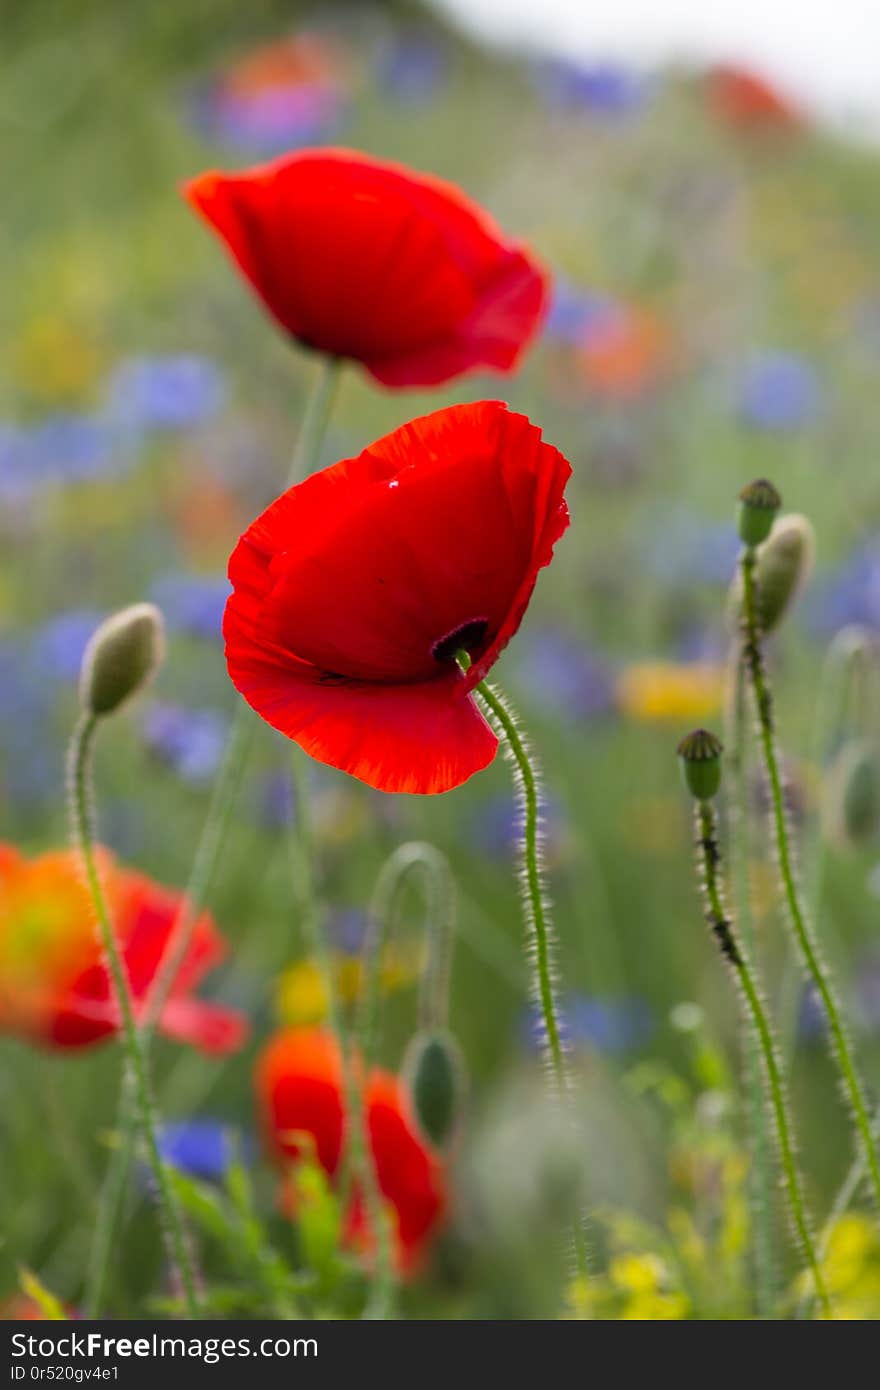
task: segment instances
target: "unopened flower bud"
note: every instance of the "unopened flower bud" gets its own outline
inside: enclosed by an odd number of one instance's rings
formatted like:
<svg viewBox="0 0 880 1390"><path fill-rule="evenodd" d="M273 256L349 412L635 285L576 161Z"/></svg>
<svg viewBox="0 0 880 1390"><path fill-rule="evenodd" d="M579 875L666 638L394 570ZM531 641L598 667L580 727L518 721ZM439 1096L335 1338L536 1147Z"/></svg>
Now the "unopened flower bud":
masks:
<svg viewBox="0 0 880 1390"><path fill-rule="evenodd" d="M746 546L754 547L766 540L782 502L780 495L772 483L763 479L758 479L747 486L740 492L737 520L739 536Z"/></svg>
<svg viewBox="0 0 880 1390"><path fill-rule="evenodd" d="M403 1064L403 1075L411 1096L417 1121L425 1136L438 1147L445 1147L453 1136L462 1107L466 1083L466 1070L460 1048L451 1034L444 1030L416 1034L410 1043Z"/></svg>
<svg viewBox="0 0 880 1390"><path fill-rule="evenodd" d="M814 555L814 534L812 525L804 515L790 514L777 519L766 541L758 548L755 574L756 582L756 608L759 629L766 635L779 626L811 573ZM741 617L742 591L742 576L737 574L730 591L730 616L732 622L738 623Z"/></svg>
<svg viewBox="0 0 880 1390"><path fill-rule="evenodd" d="M715 797L719 789L721 780L721 758L723 747L719 739L709 731L698 729L683 738L676 749L681 762L682 775L687 790L697 801L708 801Z"/></svg>
<svg viewBox="0 0 880 1390"><path fill-rule="evenodd" d="M147 684L161 663L164 655L164 627L161 612L153 604L139 603L126 608L111 616L100 625L89 640L82 662L80 678L80 697L83 708L92 715L101 716L112 713Z"/></svg>
<svg viewBox="0 0 880 1390"><path fill-rule="evenodd" d="M828 774L825 798L825 824L830 837L843 846L855 848L874 841L880 832L880 750L872 741L860 739L845 744L838 754Z"/></svg>

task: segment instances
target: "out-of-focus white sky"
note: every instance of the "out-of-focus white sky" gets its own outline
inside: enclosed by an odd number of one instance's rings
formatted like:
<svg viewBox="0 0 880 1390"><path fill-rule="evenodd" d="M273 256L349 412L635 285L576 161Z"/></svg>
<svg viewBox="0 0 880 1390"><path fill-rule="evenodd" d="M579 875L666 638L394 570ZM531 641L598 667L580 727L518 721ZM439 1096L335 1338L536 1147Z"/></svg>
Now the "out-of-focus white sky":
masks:
<svg viewBox="0 0 880 1390"><path fill-rule="evenodd" d="M647 67L680 59L697 65L725 59L743 62L779 83L819 114L838 126L880 138L880 0L433 0L465 28L497 43L537 53L553 52L580 59L616 59Z"/></svg>

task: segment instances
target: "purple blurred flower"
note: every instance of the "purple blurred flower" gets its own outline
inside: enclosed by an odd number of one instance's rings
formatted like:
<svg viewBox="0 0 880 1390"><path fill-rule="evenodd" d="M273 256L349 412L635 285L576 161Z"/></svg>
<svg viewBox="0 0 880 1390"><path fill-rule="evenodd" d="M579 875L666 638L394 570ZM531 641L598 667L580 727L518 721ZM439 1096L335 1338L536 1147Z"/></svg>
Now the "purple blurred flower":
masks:
<svg viewBox="0 0 880 1390"><path fill-rule="evenodd" d="M151 588L151 600L161 609L170 631L179 631L192 636L215 640L221 636L221 626L227 598L231 590L228 581L223 577L210 577L182 573L163 576Z"/></svg>
<svg viewBox="0 0 880 1390"><path fill-rule="evenodd" d="M613 118L629 116L644 106L654 84L642 75L621 64L599 60L588 63L578 63L566 60L553 60L537 64L533 70L535 85L551 109L578 110Z"/></svg>
<svg viewBox="0 0 880 1390"><path fill-rule="evenodd" d="M669 588L688 587L696 583L729 584L735 571L740 545L735 526L731 523L715 523L686 508L673 507L653 510L637 539L637 557L643 573Z"/></svg>
<svg viewBox="0 0 880 1390"><path fill-rule="evenodd" d="M563 1038L570 1046L590 1048L610 1054L621 1054L642 1045L652 1034L654 1025L650 1008L644 1000L632 996L604 997L573 993L562 998L560 1012L560 1028ZM524 1041L531 1050L540 1050L543 1040L543 1020L533 1005L527 1010L522 1024Z"/></svg>
<svg viewBox="0 0 880 1390"><path fill-rule="evenodd" d="M111 475L128 466L128 458L125 451L118 447L112 431L104 420L83 414L66 413L49 416L30 431L34 462L38 475L46 482L80 482Z"/></svg>
<svg viewBox="0 0 880 1390"><path fill-rule="evenodd" d="M333 947L343 954L351 956L360 956L368 926L369 916L365 909L359 907L333 908L329 913L325 926L327 936Z"/></svg>
<svg viewBox="0 0 880 1390"><path fill-rule="evenodd" d="M252 1162L254 1144L248 1139L243 1140L231 1125L212 1119L196 1119L163 1124L158 1137L160 1153L165 1161L189 1176L208 1182L222 1182L234 1161Z"/></svg>
<svg viewBox="0 0 880 1390"><path fill-rule="evenodd" d="M145 714L142 727L145 741L150 751L186 781L197 784L210 780L216 771L225 750L229 722L217 711L206 709L191 709L169 704L154 704Z"/></svg>
<svg viewBox="0 0 880 1390"><path fill-rule="evenodd" d="M213 88L198 94L191 107L194 123L207 138L246 153L268 157L291 149L325 143L338 132L345 116L345 102L342 92L334 85L315 82L284 86L271 86L244 96Z"/></svg>
<svg viewBox="0 0 880 1390"><path fill-rule="evenodd" d="M549 310L544 327L544 334L551 340L572 346L577 346L589 340L590 335L607 331L609 325L617 321L622 311L612 298L579 287L564 277L554 276Z"/></svg>
<svg viewBox="0 0 880 1390"><path fill-rule="evenodd" d="M477 853L494 859L507 860L516 855L522 832L522 818L516 801L511 796L501 795L484 802L473 816L468 837L468 845ZM549 799L541 807L545 858L550 865L564 857L568 846L568 825L559 803Z"/></svg>
<svg viewBox="0 0 880 1390"><path fill-rule="evenodd" d="M809 624L820 634L827 636L851 624L865 627L874 632L880 632L880 535L864 542L834 573L816 579L805 597L805 609Z"/></svg>
<svg viewBox="0 0 880 1390"><path fill-rule="evenodd" d="M28 431L16 426L0 426L0 500L10 506L29 498L39 483L32 440Z"/></svg>
<svg viewBox="0 0 880 1390"><path fill-rule="evenodd" d="M380 59L376 77L382 90L403 104L416 105L429 102L437 96L447 81L449 69L449 56L447 46L431 34L401 34L394 38Z"/></svg>
<svg viewBox="0 0 880 1390"><path fill-rule="evenodd" d="M813 422L821 409L822 395L819 377L814 367L805 359L792 354L777 352L768 352L755 357L746 367L739 381L737 393L737 411L746 424L765 430L791 430L800 428Z"/></svg>
<svg viewBox="0 0 880 1390"><path fill-rule="evenodd" d="M18 811L24 806L37 806L56 795L63 778L63 754L54 736L51 719L52 705L50 686L35 666L28 648L19 639L0 639L0 795L15 803Z"/></svg>
<svg viewBox="0 0 880 1390"><path fill-rule="evenodd" d="M869 951L859 960L855 983L856 1000L861 1020L867 1031L873 1034L880 1032L880 955L875 951Z"/></svg>
<svg viewBox="0 0 880 1390"><path fill-rule="evenodd" d="M296 803L292 779L290 775L283 771L273 773L265 778L259 788L258 796L260 821L267 829L274 830L284 829L294 823Z"/></svg>
<svg viewBox="0 0 880 1390"><path fill-rule="evenodd" d="M36 669L50 678L59 681L78 681L83 656L89 639L101 622L104 615L88 609L70 611L54 616L33 634L31 641L31 656Z"/></svg>
<svg viewBox="0 0 880 1390"><path fill-rule="evenodd" d="M538 631L524 636L517 650L516 680L533 704L551 713L579 719L595 718L611 710L614 705L614 678L610 667L583 644L568 634L554 630Z"/></svg>
<svg viewBox="0 0 880 1390"><path fill-rule="evenodd" d="M111 376L107 389L106 408L110 419L131 430L185 430L197 428L215 415L223 405L226 393L222 373L210 360L194 354L132 358L122 363Z"/></svg>

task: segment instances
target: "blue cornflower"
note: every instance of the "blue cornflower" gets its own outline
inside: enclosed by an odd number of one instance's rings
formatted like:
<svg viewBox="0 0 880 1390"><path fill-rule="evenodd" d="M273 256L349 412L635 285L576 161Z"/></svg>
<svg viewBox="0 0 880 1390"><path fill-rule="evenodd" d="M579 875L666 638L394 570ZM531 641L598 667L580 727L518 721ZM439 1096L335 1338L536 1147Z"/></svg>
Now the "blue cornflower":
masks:
<svg viewBox="0 0 880 1390"><path fill-rule="evenodd" d="M689 587L695 584L728 584L735 571L740 545L735 524L713 522L689 509L678 507L667 507L658 512L656 508L640 527L640 534L636 537L638 562L643 572L651 578L670 588Z"/></svg>
<svg viewBox="0 0 880 1390"><path fill-rule="evenodd" d="M563 1038L570 1046L591 1048L610 1054L621 1054L643 1044L653 1032L653 1021L650 1008L644 1000L633 996L605 997L574 993L563 997L560 1010L560 1027ZM543 1023L539 1011L532 1006L526 1012L523 1022L523 1038L530 1048L540 1049L543 1039Z"/></svg>
<svg viewBox="0 0 880 1390"><path fill-rule="evenodd" d="M551 340L574 347L587 342L592 334L605 332L617 319L620 313L619 307L611 297L579 287L564 277L554 276L549 308L543 332Z"/></svg>
<svg viewBox="0 0 880 1390"><path fill-rule="evenodd" d="M820 382L816 369L805 359L790 353L768 352L755 357L745 368L738 383L737 409L740 416L748 425L767 430L791 430L801 428L813 422L821 410L822 394Z"/></svg>
<svg viewBox="0 0 880 1390"><path fill-rule="evenodd" d="M210 780L216 771L225 750L229 722L218 712L208 709L192 709L170 704L154 704L143 718L143 731L146 744L155 755L186 781L198 784Z"/></svg>
<svg viewBox="0 0 880 1390"><path fill-rule="evenodd" d="M555 714L561 714L574 718L594 718L607 712L614 707L615 680L610 666L574 637L557 630L539 630L522 638L518 653L516 680L534 705Z"/></svg>
<svg viewBox="0 0 880 1390"><path fill-rule="evenodd" d="M805 605L808 621L815 630L824 635L829 635L848 625L858 625L875 632L880 631L880 535L864 542L834 573L818 578L806 595Z"/></svg>
<svg viewBox="0 0 880 1390"><path fill-rule="evenodd" d="M160 1153L165 1161L187 1175L208 1182L221 1182L234 1161L250 1162L252 1157L252 1143L242 1141L242 1137L229 1125L214 1119L195 1119L163 1124L158 1137Z"/></svg>
<svg viewBox="0 0 880 1390"><path fill-rule="evenodd" d="M208 359L195 355L171 355L132 358L122 363L111 376L107 389L106 408L110 419L131 430L187 430L197 428L212 418L223 406L226 395L224 378L219 368Z"/></svg>
<svg viewBox="0 0 880 1390"><path fill-rule="evenodd" d="M436 97L447 81L449 69L449 56L447 46L431 35L414 33L396 36L382 55L378 65L377 78L381 89L402 103L412 105L427 103Z"/></svg>
<svg viewBox="0 0 880 1390"><path fill-rule="evenodd" d="M29 430L33 465L37 479L42 482L81 482L112 475L128 467L130 459L107 422L94 416L69 412L51 415Z"/></svg>
<svg viewBox="0 0 880 1390"><path fill-rule="evenodd" d="M76 681L79 677L82 660L88 641L105 616L92 609L76 609L53 616L34 633L31 640L31 657L36 669L52 679L60 681Z"/></svg>
<svg viewBox="0 0 880 1390"><path fill-rule="evenodd" d="M535 65L534 76L536 86L551 107L564 110L580 110L601 116L620 117L630 115L643 107L654 85L646 77L623 65L609 60L581 63L557 59Z"/></svg>
<svg viewBox="0 0 880 1390"><path fill-rule="evenodd" d="M181 573L162 576L151 588L151 600L160 608L170 630L208 639L220 638L224 610L231 587L224 576L210 577Z"/></svg>

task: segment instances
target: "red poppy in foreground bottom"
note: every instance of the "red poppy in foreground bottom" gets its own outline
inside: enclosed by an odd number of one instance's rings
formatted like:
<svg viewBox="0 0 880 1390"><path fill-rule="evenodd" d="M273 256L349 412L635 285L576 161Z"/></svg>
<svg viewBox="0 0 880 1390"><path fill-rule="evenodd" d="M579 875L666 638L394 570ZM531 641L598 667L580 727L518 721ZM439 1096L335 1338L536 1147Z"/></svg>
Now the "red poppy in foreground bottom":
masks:
<svg viewBox="0 0 880 1390"><path fill-rule="evenodd" d="M0 843L0 1031L56 1048L81 1048L119 1032L119 1019L108 971L97 942L92 905L76 855L68 850L47 853L28 861L14 847ZM122 953L136 1010L141 1012L184 901L181 895L117 865L110 853L101 850L100 865L112 921ZM199 1000L190 993L203 976L224 957L225 947L208 914L198 920L189 948L158 1024L166 1035L213 1053L230 1052L242 1043L247 1029L243 1017L233 1010Z"/></svg>
<svg viewBox="0 0 880 1390"><path fill-rule="evenodd" d="M495 401L446 408L410 422L351 458L319 472L282 495L244 532L228 569L233 588L223 621L228 669L236 688L263 718L315 757L387 792L438 793L455 787L493 760L498 743L471 695L520 625L539 573L569 521L563 493L571 467L530 421ZM454 660L460 648L471 654L472 667L464 676Z"/></svg>
<svg viewBox="0 0 880 1390"><path fill-rule="evenodd" d="M270 1041L257 1064L256 1085L263 1126L275 1155L284 1160L297 1159L302 1153L293 1136L296 1132L313 1136L315 1157L331 1179L339 1169L342 1151L344 1113L340 1046L331 1033L318 1029L287 1029ZM368 1080L365 1097L370 1136L379 1188L396 1216L397 1254L400 1268L410 1272L417 1267L442 1219L445 1203L443 1173L439 1160L418 1133L402 1082L389 1073L375 1069ZM347 1215L347 1241L360 1248L371 1243L361 1199L356 1196Z"/></svg>

